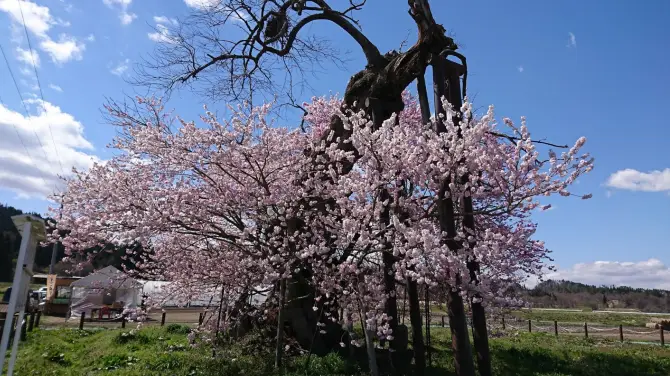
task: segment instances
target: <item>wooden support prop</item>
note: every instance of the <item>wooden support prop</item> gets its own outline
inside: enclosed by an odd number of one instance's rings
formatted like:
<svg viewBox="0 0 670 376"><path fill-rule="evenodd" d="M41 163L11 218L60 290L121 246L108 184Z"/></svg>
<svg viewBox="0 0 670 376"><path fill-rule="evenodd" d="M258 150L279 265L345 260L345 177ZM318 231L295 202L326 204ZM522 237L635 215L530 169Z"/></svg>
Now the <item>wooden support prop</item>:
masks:
<svg viewBox="0 0 670 376"><path fill-rule="evenodd" d="M79 325L79 330L83 330L85 317L85 312L82 312L81 315Z"/></svg>
<svg viewBox="0 0 670 376"><path fill-rule="evenodd" d="M35 324L35 328L39 328L40 321L42 312L40 311L38 311L36 317Z"/></svg>
<svg viewBox="0 0 670 376"><path fill-rule="evenodd" d="M660 334L661 346L663 346L665 345L664 334L664 328L661 324L660 330Z"/></svg>
<svg viewBox="0 0 670 376"><path fill-rule="evenodd" d="M15 335L17 324L17 318L14 316L10 325L10 337L9 335L10 340L8 344L8 348L13 342Z"/></svg>
<svg viewBox="0 0 670 376"><path fill-rule="evenodd" d="M624 340L623 331L623 327L620 323L619 328L619 333L620 341L623 342Z"/></svg>
<svg viewBox="0 0 670 376"><path fill-rule="evenodd" d="M558 327L556 319L554 322L554 328L555 334L558 338Z"/></svg>
<svg viewBox="0 0 670 376"><path fill-rule="evenodd" d="M121 321L121 327L122 329L126 327L126 317L124 316L122 316Z"/></svg>
<svg viewBox="0 0 670 376"><path fill-rule="evenodd" d="M530 333L532 332L531 321L529 318L528 323L528 332Z"/></svg>
<svg viewBox="0 0 670 376"><path fill-rule="evenodd" d="M21 330L20 340L22 341L26 341L27 337L27 317L24 316L24 318L20 324L21 326L20 330Z"/></svg>
<svg viewBox="0 0 670 376"><path fill-rule="evenodd" d="M426 343L427 363L430 368L432 361L431 345L430 322L430 307L429 290L429 286L427 283L425 286L425 323Z"/></svg>
<svg viewBox="0 0 670 376"><path fill-rule="evenodd" d="M35 321L35 312L31 312L28 323L28 329L27 327L28 332L32 332L34 327Z"/></svg>
<svg viewBox="0 0 670 376"><path fill-rule="evenodd" d="M584 324L585 338L588 338L588 327L586 321Z"/></svg>
<svg viewBox="0 0 670 376"><path fill-rule="evenodd" d="M506 328L505 319L503 315L502 317L502 329L505 330Z"/></svg>
<svg viewBox="0 0 670 376"><path fill-rule="evenodd" d="M164 312L162 313L161 322L161 326L164 326L166 321L166 312Z"/></svg>

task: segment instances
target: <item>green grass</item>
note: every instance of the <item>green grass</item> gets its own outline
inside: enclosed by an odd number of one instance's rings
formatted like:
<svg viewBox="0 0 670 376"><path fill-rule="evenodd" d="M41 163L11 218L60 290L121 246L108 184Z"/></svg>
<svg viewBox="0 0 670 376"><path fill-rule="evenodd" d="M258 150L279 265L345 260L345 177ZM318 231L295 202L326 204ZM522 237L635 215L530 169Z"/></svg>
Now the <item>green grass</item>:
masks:
<svg viewBox="0 0 670 376"><path fill-rule="evenodd" d="M189 348L184 330L175 326L163 328L144 328L133 334L128 330L38 330L29 334L28 341L21 346L15 374L20 375L203 375L248 375L252 376L277 375L272 369L271 351L247 351L240 344L221 351L222 357L213 360L209 348ZM491 347L494 375L501 376L643 376L670 375L670 349L653 346L636 345L603 340L586 339L567 336L556 338L552 335L537 333L505 338L491 338ZM305 357L287 358L286 375L360 375L364 373L348 371L344 361L333 355L325 358L311 357L309 371L304 371ZM449 333L443 329L432 330L433 364L427 375L453 375Z"/></svg>
<svg viewBox="0 0 670 376"><path fill-rule="evenodd" d="M77 330L73 329L37 330L28 334L27 342L20 346L15 375L66 375L70 376L95 375L149 376L154 375L197 375L250 376L275 375L273 368L273 359L268 353L262 354L245 351L238 346L222 350L222 356L214 360L211 356L211 347L190 348L186 336L186 330L178 325L171 325L164 328L144 328L137 331L126 330ZM309 375L336 375L345 372L345 362L333 355L323 358L311 357ZM304 357L296 357L287 359L287 375L303 374Z"/></svg>
<svg viewBox="0 0 670 376"><path fill-rule="evenodd" d="M570 322L583 324L584 322L614 326L622 325L627 326L631 326L644 327L647 322L650 322L651 317L670 317L670 315L666 316L661 315L657 316L619 313L574 312L564 311L522 310L524 311L515 311L510 314L520 319L526 320L530 319L540 321L555 321L566 323Z"/></svg>
<svg viewBox="0 0 670 376"><path fill-rule="evenodd" d="M657 346L639 345L603 339L586 339L579 337L565 336L557 338L547 333L524 333L516 336L503 338L494 338L490 340L493 374L499 376L598 376L602 375L615 376L653 376L670 375L670 348ZM438 329L432 331L432 343L436 351L432 358L439 366L432 369L430 375L452 375L453 371L448 330Z"/></svg>

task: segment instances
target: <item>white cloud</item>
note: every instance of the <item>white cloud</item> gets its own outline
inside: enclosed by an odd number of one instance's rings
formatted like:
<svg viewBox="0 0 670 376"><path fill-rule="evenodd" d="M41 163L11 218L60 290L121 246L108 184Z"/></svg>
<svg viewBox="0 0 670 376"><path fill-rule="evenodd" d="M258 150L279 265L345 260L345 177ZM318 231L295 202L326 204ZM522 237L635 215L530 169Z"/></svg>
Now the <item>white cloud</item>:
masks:
<svg viewBox="0 0 670 376"><path fill-rule="evenodd" d="M27 117L0 104L0 187L10 190L24 197L44 198L55 190L61 188L57 175L61 173L70 174L72 166L82 169L90 167L94 161L100 161L97 157L89 153L94 149L92 144L84 137L82 124L71 115L62 111L58 106L35 99L25 101L37 108L36 114ZM29 152L29 157L17 136L17 131ZM60 168L59 159L64 167L62 173ZM49 125L53 134L53 142L50 135ZM54 140L58 150L54 149ZM39 135L39 141L35 134Z"/></svg>
<svg viewBox="0 0 670 376"><path fill-rule="evenodd" d="M87 46L84 43L80 42L75 38L64 34L60 34L58 43L51 39L45 40L40 43L40 47L50 55L53 62L57 64L61 64L73 60L83 60L83 52Z"/></svg>
<svg viewBox="0 0 670 376"><path fill-rule="evenodd" d="M577 46L576 37L574 33L570 32L569 33L569 39L567 47L575 47Z"/></svg>
<svg viewBox="0 0 670 376"><path fill-rule="evenodd" d="M0 10L9 14L12 20L18 24L22 24L21 10L23 12L23 16L27 29L37 36L43 38L48 37L47 32L56 22L52 16L48 7L35 4L29 1L23 1L19 2L14 0L0 0Z"/></svg>
<svg viewBox="0 0 670 376"><path fill-rule="evenodd" d="M150 40L155 42L168 43L174 43L174 38L170 32L168 26L178 26L178 21L173 18L169 18L165 16L154 16L153 19L156 24L155 31L147 34Z"/></svg>
<svg viewBox="0 0 670 376"><path fill-rule="evenodd" d="M225 14L226 12L230 20L234 21L249 20L252 18L249 13L245 10L238 6L232 8L227 5L223 5L221 0L184 0L185 4L189 7L195 9L199 11L206 11L210 9L215 8L219 12Z"/></svg>
<svg viewBox="0 0 670 376"><path fill-rule="evenodd" d="M547 273L544 278L558 280L562 279L594 285L607 285L628 286L640 288L649 288L670 289L670 268L658 259L652 258L646 261L634 262L604 261L597 261L589 263L579 263L568 269L559 269L556 271Z"/></svg>
<svg viewBox="0 0 670 376"><path fill-rule="evenodd" d="M110 70L110 73L115 74L113 75L122 76L128 69L130 60L128 59L123 60L125 61L120 62Z"/></svg>
<svg viewBox="0 0 670 376"><path fill-rule="evenodd" d="M53 84L49 84L49 88L50 88L55 91L59 92L63 92L63 90L60 86Z"/></svg>
<svg viewBox="0 0 670 376"><path fill-rule="evenodd" d="M96 39L94 34L89 34L86 38L86 40L90 42L94 42Z"/></svg>
<svg viewBox="0 0 670 376"><path fill-rule="evenodd" d="M55 26L60 26L67 27L71 23L53 17L48 7L36 4L28 0L15 1L13 0L0 0L0 11L7 13L12 21L11 27L12 35L12 41L15 43L22 43L23 39L23 20L25 20L25 26L28 31L38 38L39 42L38 45L43 51L48 53L53 61L59 64L72 60L81 60L85 45L84 43L78 42L76 38L67 34L60 34L58 41L54 41L48 32Z"/></svg>
<svg viewBox="0 0 670 376"><path fill-rule="evenodd" d="M74 8L73 4L67 2L63 0L61 0L59 1L63 4L65 12L71 12Z"/></svg>
<svg viewBox="0 0 670 376"><path fill-rule="evenodd" d="M122 25L127 25L131 23L132 23L133 20L137 18L137 15L133 13L128 13L124 12L119 16L121 21Z"/></svg>
<svg viewBox="0 0 670 376"><path fill-rule="evenodd" d="M24 49L20 47L17 47L16 50L17 53L16 58L21 62L27 65L36 67L40 67L40 59L39 55L36 50L32 50Z"/></svg>
<svg viewBox="0 0 670 376"><path fill-rule="evenodd" d="M155 23L160 24L167 24L178 25L178 21L177 20L173 18L169 18L165 16L154 16L153 19Z"/></svg>
<svg viewBox="0 0 670 376"><path fill-rule="evenodd" d="M524 71L524 67L522 66L518 66L517 68L520 73L523 73Z"/></svg>
<svg viewBox="0 0 670 376"><path fill-rule="evenodd" d="M626 169L618 171L612 174L606 182L606 186L619 189L635 191L656 192L670 192L670 168L667 168L661 171L655 170L647 173L632 169Z"/></svg>
<svg viewBox="0 0 670 376"><path fill-rule="evenodd" d="M205 9L216 6L222 1L218 0L184 0L185 4L189 7L199 9Z"/></svg>
<svg viewBox="0 0 670 376"><path fill-rule="evenodd" d="M608 198L612 197L612 192L609 190L608 189L605 193L606 198Z"/></svg>
<svg viewBox="0 0 670 376"><path fill-rule="evenodd" d="M165 25L158 23L160 24L156 24L155 32L147 33L149 39L155 42L170 43L174 43L174 39L170 33L169 29Z"/></svg>
<svg viewBox="0 0 670 376"><path fill-rule="evenodd" d="M128 11L128 7L132 4L132 0L103 0L103 3L111 9L118 9L120 13L119 12L119 17L121 21L122 25L129 25L133 20L137 18L137 15Z"/></svg>

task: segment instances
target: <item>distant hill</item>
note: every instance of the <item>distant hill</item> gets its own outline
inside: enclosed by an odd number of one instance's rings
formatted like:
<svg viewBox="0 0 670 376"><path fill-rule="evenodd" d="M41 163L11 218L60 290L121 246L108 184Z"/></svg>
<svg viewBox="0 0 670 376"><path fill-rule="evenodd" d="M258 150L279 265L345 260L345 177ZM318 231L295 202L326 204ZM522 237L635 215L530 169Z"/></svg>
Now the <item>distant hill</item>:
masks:
<svg viewBox="0 0 670 376"><path fill-rule="evenodd" d="M580 308L603 309L635 309L645 312L670 312L670 291L657 289L646 289L623 286L597 286L562 280L549 280L541 283L532 289L527 289L521 293L527 301L534 307L549 308Z"/></svg>
<svg viewBox="0 0 670 376"><path fill-rule="evenodd" d="M12 282L14 274L14 268L18 254L21 241L21 238L11 219L13 215L30 214L42 218L39 214L33 213L25 213L21 210L7 205L0 204L0 282ZM77 273L79 275L86 275L94 269L98 269L107 266L112 265L121 270L124 265L132 270L133 266L132 259L123 257L126 253L127 248L121 248L108 245L104 247L105 251L97 254L92 265ZM52 245L45 247L38 247L35 258L34 271L39 272L47 272L51 261L52 249ZM61 262L65 254L63 247L59 246L57 252L55 270L58 275L66 274L71 269L71 265ZM143 252L140 246L136 246L139 253ZM96 251L101 248L90 249L89 252Z"/></svg>
<svg viewBox="0 0 670 376"><path fill-rule="evenodd" d="M25 213L21 210L7 205L0 204L0 281L12 281L13 277L13 272L21 241L21 237L18 232L13 223L11 217L16 215L25 214L29 214L41 217L38 213ZM49 265L51 258L51 247L38 247L35 260L35 269L40 270ZM64 255L62 248L59 253L59 261Z"/></svg>

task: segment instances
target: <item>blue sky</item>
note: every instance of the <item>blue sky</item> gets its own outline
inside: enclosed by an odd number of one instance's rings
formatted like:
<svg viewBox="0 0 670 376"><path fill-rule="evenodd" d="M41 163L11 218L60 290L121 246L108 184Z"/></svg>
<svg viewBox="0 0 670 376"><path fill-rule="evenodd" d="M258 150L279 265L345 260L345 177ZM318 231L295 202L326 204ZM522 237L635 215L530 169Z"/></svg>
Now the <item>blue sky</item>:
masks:
<svg viewBox="0 0 670 376"><path fill-rule="evenodd" d="M666 149L670 131L662 109L670 100L670 72L667 64L670 29L666 25L670 1L646 0L643 7L632 1L439 1L432 1L434 15L460 43L469 63L469 91L478 106L495 105L498 115L517 119L524 114L534 135L558 143L572 143L581 135L588 137L587 148L596 158L596 169L577 184L577 193L594 193L590 201L560 198L552 201L554 209L536 215L540 226L538 235L551 249L560 271L550 276L599 284L609 283L670 288L670 249L665 231L670 230L670 156ZM121 99L124 94L134 94L137 90L123 80L132 74L134 65L155 48L154 26L185 16L199 0L87 0L41 0L21 1L45 102L41 102L17 0L0 0L0 41L31 117L27 117L3 59L0 69L0 201L25 210L44 212L48 203L42 199L53 185L53 175L74 166L85 168L95 159L104 160L112 155L105 148L115 131L103 121L100 109L106 97ZM402 40L415 41L415 26L406 11L406 2L371 0L359 16L364 32L383 51L398 48ZM343 51L351 51L344 71L331 67L310 81L313 91L301 98L343 91L350 75L364 66L360 50L333 25L316 24L308 31L328 36ZM195 119L204 100L185 89L174 94L168 104L184 117ZM31 152L28 158L16 132ZM209 103L211 109L221 108L223 104Z"/></svg>

